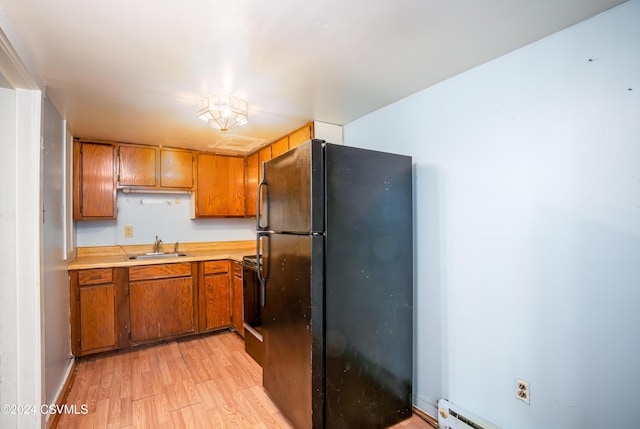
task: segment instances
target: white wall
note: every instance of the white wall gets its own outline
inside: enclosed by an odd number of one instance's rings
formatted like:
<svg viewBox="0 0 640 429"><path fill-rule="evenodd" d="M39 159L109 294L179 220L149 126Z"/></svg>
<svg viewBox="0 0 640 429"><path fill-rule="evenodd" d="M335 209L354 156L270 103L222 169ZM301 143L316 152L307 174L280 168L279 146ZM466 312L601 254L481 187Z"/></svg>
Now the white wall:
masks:
<svg viewBox="0 0 640 429"><path fill-rule="evenodd" d="M0 337L2 341L0 345L0 404L10 403L15 399L18 376L15 370L17 366L17 351L15 347L17 340L17 315L16 300L17 290L15 286L17 281L16 264L16 255L3 252L0 259L0 278L2 282L0 289ZM0 121L0 149L4 155L0 157L0 236L6 249L15 249L17 238L15 233L16 217L16 183L15 149L11 143L16 141L16 132L15 128L16 116L15 108L16 102L15 91L12 89L0 88L0 110L2 114ZM0 427L15 422L15 417L0 415Z"/></svg>
<svg viewBox="0 0 640 429"><path fill-rule="evenodd" d="M12 89L0 88L0 151L0 235L2 242L0 249L0 352L0 404L44 404L43 380L44 376L43 347L43 295L40 251L41 237L41 209L40 142L41 96L40 90ZM0 413L0 427L36 428L42 426L42 415L26 413L20 414Z"/></svg>
<svg viewBox="0 0 640 429"><path fill-rule="evenodd" d="M70 329L69 321L70 313L69 291L65 244L65 194L64 190L66 174L64 167L66 136L65 123L50 100L46 97L44 105L43 156L43 202L44 206L43 239L44 300L45 376L45 401L49 404L54 403L65 381L71 360Z"/></svg>
<svg viewBox="0 0 640 429"><path fill-rule="evenodd" d="M166 243L177 242L213 242L255 239L255 219L190 219L190 207L189 194L125 194L118 191L118 215L116 220L100 221L76 221L77 247L115 245L152 244L156 235ZM124 225L133 225L133 238L124 238ZM143 199L149 204L140 204ZM167 201L172 204L161 203Z"/></svg>
<svg viewBox="0 0 640 429"><path fill-rule="evenodd" d="M345 144L413 155L415 166L415 237L416 241L415 332L415 405L435 416L435 402L443 396L505 428L637 428L640 415L636 393L640 380L640 27L640 0L633 1L354 121L345 127ZM531 405L515 399L515 377L531 382Z"/></svg>

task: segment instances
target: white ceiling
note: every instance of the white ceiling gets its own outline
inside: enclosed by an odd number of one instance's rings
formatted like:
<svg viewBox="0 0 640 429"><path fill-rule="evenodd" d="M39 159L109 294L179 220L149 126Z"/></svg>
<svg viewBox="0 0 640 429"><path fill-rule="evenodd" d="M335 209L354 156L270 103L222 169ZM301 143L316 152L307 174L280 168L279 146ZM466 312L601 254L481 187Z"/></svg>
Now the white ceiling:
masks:
<svg viewBox="0 0 640 429"><path fill-rule="evenodd" d="M273 140L313 120L342 125L400 99L583 20L624 2L620 0L325 0L305 2L293 0L97 0L0 0L0 5L46 86L47 92L76 137L212 150L212 146L223 139L224 133L204 126L195 115L198 100L209 94L231 93L248 101L250 109L248 125L228 131L225 137L234 142L260 143Z"/></svg>

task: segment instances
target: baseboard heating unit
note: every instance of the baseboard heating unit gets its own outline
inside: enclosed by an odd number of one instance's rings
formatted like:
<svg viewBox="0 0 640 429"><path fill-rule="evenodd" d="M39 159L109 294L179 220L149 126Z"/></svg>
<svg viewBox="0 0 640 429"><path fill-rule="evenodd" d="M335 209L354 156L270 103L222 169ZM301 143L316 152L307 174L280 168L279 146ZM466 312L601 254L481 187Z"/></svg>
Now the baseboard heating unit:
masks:
<svg viewBox="0 0 640 429"><path fill-rule="evenodd" d="M500 429L500 427L495 425L480 417L451 403L445 399L438 400L438 424L440 429Z"/></svg>

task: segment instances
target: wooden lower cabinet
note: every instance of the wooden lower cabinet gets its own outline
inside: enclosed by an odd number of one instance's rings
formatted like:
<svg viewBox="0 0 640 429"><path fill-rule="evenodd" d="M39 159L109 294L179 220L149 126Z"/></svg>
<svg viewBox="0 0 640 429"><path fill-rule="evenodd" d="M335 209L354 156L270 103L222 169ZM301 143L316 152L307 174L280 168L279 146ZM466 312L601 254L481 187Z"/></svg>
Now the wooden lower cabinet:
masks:
<svg viewBox="0 0 640 429"><path fill-rule="evenodd" d="M117 308L117 301L122 298L122 270L110 268L73 271L69 272L70 284L71 342L72 353L77 356L112 350L118 348L117 323L118 319Z"/></svg>
<svg viewBox="0 0 640 429"><path fill-rule="evenodd" d="M230 300L229 293L229 284L227 275L211 275L205 277L204 281L205 285L205 303L206 308L205 315L206 322L205 326L205 330L215 329L230 326L230 317L229 304Z"/></svg>
<svg viewBox="0 0 640 429"><path fill-rule="evenodd" d="M130 284L131 341L135 343L194 332L195 328L195 318L193 306L193 282L191 278L180 278L176 279L157 280L134 282Z"/></svg>
<svg viewBox="0 0 640 429"><path fill-rule="evenodd" d="M70 288L72 354L79 356L124 348L204 332L234 327L240 335L244 335L242 309L242 266L238 263L225 260L145 265L127 267L69 270Z"/></svg>
<svg viewBox="0 0 640 429"><path fill-rule="evenodd" d="M229 261L207 261L202 263L202 283L204 287L201 291L201 302L200 329L203 331L225 328L231 326L230 307Z"/></svg>
<svg viewBox="0 0 640 429"><path fill-rule="evenodd" d="M102 349L109 349L115 347L115 288L113 284L105 284L103 285L87 286L79 288L80 326L80 346L83 351Z"/></svg>
<svg viewBox="0 0 640 429"><path fill-rule="evenodd" d="M194 284L192 263L177 263L173 264L150 265L129 268L129 301L130 323L130 339L133 344L171 337L196 331L196 309L194 295Z"/></svg>

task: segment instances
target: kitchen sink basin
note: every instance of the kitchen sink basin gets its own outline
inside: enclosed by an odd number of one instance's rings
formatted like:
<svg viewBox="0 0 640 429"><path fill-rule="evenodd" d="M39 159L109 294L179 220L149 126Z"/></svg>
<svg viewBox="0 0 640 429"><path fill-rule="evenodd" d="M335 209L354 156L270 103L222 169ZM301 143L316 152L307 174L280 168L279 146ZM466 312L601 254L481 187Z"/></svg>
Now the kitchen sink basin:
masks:
<svg viewBox="0 0 640 429"><path fill-rule="evenodd" d="M180 252L177 253L173 252L152 252L150 253L141 254L133 255L128 255L128 260L140 260L153 259L170 258L190 256L189 254Z"/></svg>

